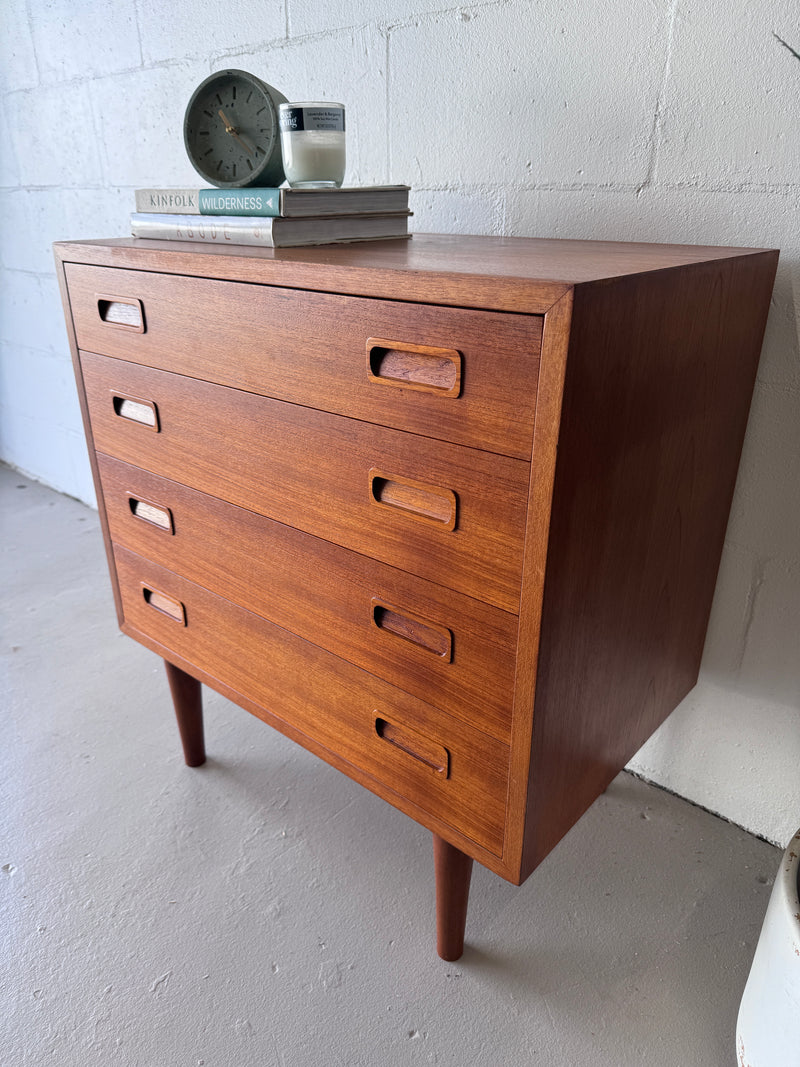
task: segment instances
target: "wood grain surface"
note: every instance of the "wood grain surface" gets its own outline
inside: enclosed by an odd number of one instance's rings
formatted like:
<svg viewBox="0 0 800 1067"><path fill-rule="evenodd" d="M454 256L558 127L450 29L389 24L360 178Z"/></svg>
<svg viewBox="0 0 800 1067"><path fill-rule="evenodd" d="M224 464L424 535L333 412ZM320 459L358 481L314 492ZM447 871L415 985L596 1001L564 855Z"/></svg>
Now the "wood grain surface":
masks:
<svg viewBox="0 0 800 1067"><path fill-rule="evenodd" d="M696 683L744 435L777 258L767 253L576 289L562 403L543 602L522 877L526 877Z"/></svg>
<svg viewBox="0 0 800 1067"><path fill-rule="evenodd" d="M265 286L68 264L66 268L78 344L82 349L341 414L524 459L530 458L541 318L534 316L488 313L383 300L372 300ZM449 397L444 390L399 389L391 378L373 374L368 355L368 340L386 337L412 348L453 349L460 360L459 393ZM99 313L97 293L113 291L126 298L142 301L145 331L105 323Z"/></svg>
<svg viewBox="0 0 800 1067"><path fill-rule="evenodd" d="M81 360L96 449L103 452L477 598L508 611L518 612L529 465L520 461L446 443L96 355L83 353ZM458 524L451 530L395 508L375 506L370 472L377 468L398 478L454 493L458 501ZM120 393L152 400L158 410L160 433L115 414L113 397Z"/></svg>
<svg viewBox="0 0 800 1067"><path fill-rule="evenodd" d="M516 616L429 581L119 461L100 454L98 459L112 540L247 608L468 722L507 744L510 734L517 627ZM451 655L448 661L375 623L374 606L376 602L451 633ZM145 499L171 512L173 533L134 515L130 502Z"/></svg>
<svg viewBox="0 0 800 1067"><path fill-rule="evenodd" d="M117 545L115 552L126 625L147 634L190 663L196 663L221 681L373 778L376 792L387 795L382 786L411 799L498 856L502 849L508 770L508 748L501 743L316 646L145 559ZM376 724L379 718L446 749L449 757L448 776L439 775L425 761L380 737ZM185 605L186 626L149 606L141 593L142 584L157 588Z"/></svg>
<svg viewBox="0 0 800 1067"><path fill-rule="evenodd" d="M57 243L54 248L58 260L194 276L257 282L295 288L436 304L542 314L577 284L753 254L757 250L703 246L432 234L414 234L411 240L357 243L348 245L277 249L209 246L129 238Z"/></svg>

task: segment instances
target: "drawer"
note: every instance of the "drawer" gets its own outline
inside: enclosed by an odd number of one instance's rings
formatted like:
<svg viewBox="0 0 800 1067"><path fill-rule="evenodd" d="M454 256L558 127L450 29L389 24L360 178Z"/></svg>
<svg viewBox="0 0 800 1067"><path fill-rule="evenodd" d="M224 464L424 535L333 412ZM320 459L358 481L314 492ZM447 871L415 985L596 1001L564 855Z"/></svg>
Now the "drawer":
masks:
<svg viewBox="0 0 800 1067"><path fill-rule="evenodd" d="M308 738L310 748L402 809L405 801L441 820L497 855L501 854L508 775L508 748L501 743L306 641L116 545L115 554L126 632L146 637L174 653L283 722L296 739Z"/></svg>
<svg viewBox="0 0 800 1067"><path fill-rule="evenodd" d="M540 317L434 306L276 288L268 286L72 264L65 265L78 348L373 422L520 458L530 458L542 327Z"/></svg>
<svg viewBox="0 0 800 1067"><path fill-rule="evenodd" d="M524 462L434 440L84 352L81 359L95 448L105 453L512 612L518 612L529 470Z"/></svg>
<svg viewBox="0 0 800 1067"><path fill-rule="evenodd" d="M98 457L103 496L112 540L311 641L508 743L510 730L518 617L482 602L132 466L102 455Z"/></svg>

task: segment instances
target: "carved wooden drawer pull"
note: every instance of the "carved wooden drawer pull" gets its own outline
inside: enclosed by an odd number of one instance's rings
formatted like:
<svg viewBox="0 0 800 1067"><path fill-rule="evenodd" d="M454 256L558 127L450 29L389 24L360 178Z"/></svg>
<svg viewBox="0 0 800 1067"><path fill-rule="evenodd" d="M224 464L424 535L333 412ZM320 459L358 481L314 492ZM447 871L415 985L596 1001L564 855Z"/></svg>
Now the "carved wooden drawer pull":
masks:
<svg viewBox="0 0 800 1067"><path fill-rule="evenodd" d="M97 295L97 302L98 313L101 320L105 325L140 333L145 333L145 326L143 306L140 299L103 295Z"/></svg>
<svg viewBox="0 0 800 1067"><path fill-rule="evenodd" d="M457 498L452 490L413 481L377 470L372 468L369 475L370 492L372 500L377 505L405 513L410 517L424 521L447 530L453 530L456 524L457 510Z"/></svg>
<svg viewBox="0 0 800 1067"><path fill-rule="evenodd" d="M373 609L372 613L374 625L384 632L392 634L448 662L452 661L452 634L449 629L431 623L407 612L390 606L374 598L372 604Z"/></svg>
<svg viewBox="0 0 800 1067"><path fill-rule="evenodd" d="M157 407L154 402L117 393L112 393L112 401L115 414L119 417L152 429L159 432L159 423Z"/></svg>
<svg viewBox="0 0 800 1067"><path fill-rule="evenodd" d="M458 350L419 345L378 338L368 338L367 343L367 366L369 378L376 383L403 387L409 389L429 392L448 397L458 397L461 386L461 354Z"/></svg>
<svg viewBox="0 0 800 1067"><path fill-rule="evenodd" d="M183 603L158 590L151 588L142 582L142 591L145 602L152 608L166 615L182 625L186 626L186 615Z"/></svg>
<svg viewBox="0 0 800 1067"><path fill-rule="evenodd" d="M129 494L128 499L131 512L134 517L149 523L172 534L174 530L174 525L171 510L164 506L150 502Z"/></svg>
<svg viewBox="0 0 800 1067"><path fill-rule="evenodd" d="M381 717L377 716L375 720L375 729L380 738L413 758L439 776L445 778L449 777L449 752L445 747L405 726L394 724Z"/></svg>

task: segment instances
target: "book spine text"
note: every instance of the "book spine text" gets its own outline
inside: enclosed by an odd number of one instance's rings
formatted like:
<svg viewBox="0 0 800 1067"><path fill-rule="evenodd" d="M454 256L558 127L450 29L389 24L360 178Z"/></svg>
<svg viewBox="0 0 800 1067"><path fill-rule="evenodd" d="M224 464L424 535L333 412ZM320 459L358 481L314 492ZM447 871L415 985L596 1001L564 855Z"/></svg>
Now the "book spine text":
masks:
<svg viewBox="0 0 800 1067"><path fill-rule="evenodd" d="M199 191L199 213L206 215L229 215L274 217L280 215L280 190L276 188L270 189L219 190L215 189L203 189Z"/></svg>
<svg viewBox="0 0 800 1067"><path fill-rule="evenodd" d="M226 189L143 189L135 191L135 211L143 213L198 214L202 215L262 217L276 217L280 215L282 206L281 189L275 188Z"/></svg>
<svg viewBox="0 0 800 1067"><path fill-rule="evenodd" d="M192 189L142 189L135 192L135 203L137 212L162 212L188 214L199 214L198 195L200 190Z"/></svg>
<svg viewBox="0 0 800 1067"><path fill-rule="evenodd" d="M132 213L131 218L131 231L133 236L149 238L223 244L241 244L273 246L271 219L261 224L257 221L196 216L185 216L178 214L164 215L141 213Z"/></svg>

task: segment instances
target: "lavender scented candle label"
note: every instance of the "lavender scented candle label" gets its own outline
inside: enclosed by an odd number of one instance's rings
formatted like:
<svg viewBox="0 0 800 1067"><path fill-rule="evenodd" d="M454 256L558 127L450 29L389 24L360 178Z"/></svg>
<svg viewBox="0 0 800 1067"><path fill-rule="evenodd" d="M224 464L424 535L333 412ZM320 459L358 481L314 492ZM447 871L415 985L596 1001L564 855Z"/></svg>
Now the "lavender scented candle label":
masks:
<svg viewBox="0 0 800 1067"><path fill-rule="evenodd" d="M343 105L336 104L330 105L319 105L297 104L288 103L280 106L280 131L311 131L316 130L345 132L345 111Z"/></svg>
<svg viewBox="0 0 800 1067"><path fill-rule="evenodd" d="M310 187L319 188L340 186L344 180L345 160L345 110L343 104L323 102L295 102L280 104L279 114L284 170L290 186L297 188Z"/></svg>

